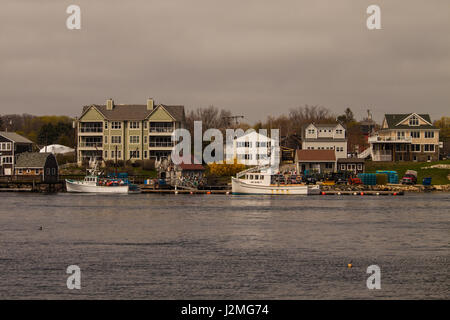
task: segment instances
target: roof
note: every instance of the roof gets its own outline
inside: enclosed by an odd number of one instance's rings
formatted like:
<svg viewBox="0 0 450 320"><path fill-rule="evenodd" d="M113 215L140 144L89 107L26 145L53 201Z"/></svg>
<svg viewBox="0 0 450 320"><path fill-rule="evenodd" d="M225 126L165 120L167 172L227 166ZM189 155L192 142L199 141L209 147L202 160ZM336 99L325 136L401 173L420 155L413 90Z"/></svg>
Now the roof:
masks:
<svg viewBox="0 0 450 320"><path fill-rule="evenodd" d="M33 144L33 142L26 138L14 132L10 132L0 131L0 135L14 142L19 143L24 143Z"/></svg>
<svg viewBox="0 0 450 320"><path fill-rule="evenodd" d="M196 164L192 163L193 164L186 164L182 163L178 166L183 170L192 170L201 171L205 170L204 166L200 164Z"/></svg>
<svg viewBox="0 0 450 320"><path fill-rule="evenodd" d="M15 167L18 168L43 168L45 165L46 161L49 156L53 156L52 153L36 153L26 152L18 155L18 156Z"/></svg>
<svg viewBox="0 0 450 320"><path fill-rule="evenodd" d="M92 106L96 108L107 119L112 121L133 120L137 121L145 119L157 109L161 106L177 121L184 121L184 106L172 106L164 105L160 104L155 106L153 110L148 110L147 105L127 104L114 104L113 110L107 110L106 105L91 105L83 107L83 114Z"/></svg>
<svg viewBox="0 0 450 320"><path fill-rule="evenodd" d="M363 163L366 161L362 158L340 158L336 160L338 161L336 162L341 163Z"/></svg>
<svg viewBox="0 0 450 320"><path fill-rule="evenodd" d="M333 150L296 150L296 157L297 161L303 162L318 161L336 161L335 151Z"/></svg>
<svg viewBox="0 0 450 320"><path fill-rule="evenodd" d="M414 113L409 113L407 114L385 114L385 118L389 129L395 128L398 129L408 129L412 128L412 126L406 125L396 125L400 122L408 117ZM422 118L426 121L430 123L432 123L431 119L429 115L430 114L417 114L418 116ZM413 128L436 128L435 126L431 125L421 125L417 126L413 126Z"/></svg>

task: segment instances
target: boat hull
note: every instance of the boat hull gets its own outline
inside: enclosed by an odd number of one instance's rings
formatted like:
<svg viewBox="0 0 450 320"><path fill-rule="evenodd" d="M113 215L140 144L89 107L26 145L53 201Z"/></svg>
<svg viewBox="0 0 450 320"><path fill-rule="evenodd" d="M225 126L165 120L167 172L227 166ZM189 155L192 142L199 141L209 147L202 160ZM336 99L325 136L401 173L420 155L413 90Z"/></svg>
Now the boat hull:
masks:
<svg viewBox="0 0 450 320"><path fill-rule="evenodd" d="M88 185L67 180L66 181L66 188L67 192L76 193L128 193L129 189L129 185L121 186L106 186Z"/></svg>
<svg viewBox="0 0 450 320"><path fill-rule="evenodd" d="M296 185L282 185L278 186L268 185L259 185L246 183L241 181L233 177L232 180L232 194L250 194L273 195L298 195L319 194L320 190L318 186Z"/></svg>

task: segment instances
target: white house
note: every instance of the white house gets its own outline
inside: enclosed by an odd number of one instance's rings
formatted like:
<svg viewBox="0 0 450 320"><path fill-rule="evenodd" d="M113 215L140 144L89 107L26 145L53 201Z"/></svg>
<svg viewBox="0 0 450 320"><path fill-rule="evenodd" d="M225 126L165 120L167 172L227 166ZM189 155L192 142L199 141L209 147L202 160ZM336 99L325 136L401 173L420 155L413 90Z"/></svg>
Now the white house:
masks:
<svg viewBox="0 0 450 320"><path fill-rule="evenodd" d="M248 165L266 165L271 163L271 157L279 156L280 155L272 155L272 147L279 151L278 145L275 145L276 141L273 139L257 132L254 130L238 138L234 139L233 144L233 158L237 159L237 163Z"/></svg>
<svg viewBox="0 0 450 320"><path fill-rule="evenodd" d="M334 124L310 124L304 127L302 141L302 150L335 150L336 159L343 158L347 158L347 145L346 130L344 126L339 123Z"/></svg>

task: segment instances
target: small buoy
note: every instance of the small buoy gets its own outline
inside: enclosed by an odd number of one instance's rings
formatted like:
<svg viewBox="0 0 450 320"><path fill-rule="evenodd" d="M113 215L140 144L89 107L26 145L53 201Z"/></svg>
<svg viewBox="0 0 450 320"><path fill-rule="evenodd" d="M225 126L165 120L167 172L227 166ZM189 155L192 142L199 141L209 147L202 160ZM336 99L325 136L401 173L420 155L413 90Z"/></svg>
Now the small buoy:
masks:
<svg viewBox="0 0 450 320"><path fill-rule="evenodd" d="M395 196L398 194L395 192L392 194Z"/></svg>
<svg viewBox="0 0 450 320"><path fill-rule="evenodd" d="M350 262L348 265L349 270L351 267L352 269L352 264Z"/></svg>
<svg viewBox="0 0 450 320"><path fill-rule="evenodd" d="M341 192L336 193L339 195L341 195Z"/></svg>
<svg viewBox="0 0 450 320"><path fill-rule="evenodd" d="M378 196L381 194L378 192L375 194Z"/></svg>
<svg viewBox="0 0 450 320"><path fill-rule="evenodd" d="M357 195L356 191L355 193L354 191L353 195Z"/></svg>
<svg viewBox="0 0 450 320"><path fill-rule="evenodd" d="M359 193L361 194L362 197L364 194L364 192Z"/></svg>
<svg viewBox="0 0 450 320"><path fill-rule="evenodd" d="M175 191L175 194L178 194L178 191Z"/></svg>
<svg viewBox="0 0 450 320"><path fill-rule="evenodd" d="M193 193L191 190L190 194L192 195Z"/></svg>
<svg viewBox="0 0 450 320"><path fill-rule="evenodd" d="M320 193L323 195L325 195L325 192Z"/></svg>
<svg viewBox="0 0 450 320"><path fill-rule="evenodd" d="M211 194L210 190L209 192L208 190L206 194Z"/></svg>
<svg viewBox="0 0 450 320"><path fill-rule="evenodd" d="M229 195L231 193L228 191L227 190L226 195Z"/></svg>

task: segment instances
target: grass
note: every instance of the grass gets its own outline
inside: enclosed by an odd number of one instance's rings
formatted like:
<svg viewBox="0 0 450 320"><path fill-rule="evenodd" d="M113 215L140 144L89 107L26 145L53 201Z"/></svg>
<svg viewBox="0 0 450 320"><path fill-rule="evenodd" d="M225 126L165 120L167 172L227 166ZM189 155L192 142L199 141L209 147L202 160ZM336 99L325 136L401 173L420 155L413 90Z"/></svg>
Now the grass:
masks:
<svg viewBox="0 0 450 320"><path fill-rule="evenodd" d="M442 160L444 161L430 162L378 162L366 161L366 172L369 173L373 172L373 173L377 170L390 170L397 171L400 180L403 176L407 170L413 170L417 171L418 175L418 184L422 184L422 179L426 177L432 177L432 185L439 185L450 184L450 180L448 180L447 176L450 175L450 169L421 169L424 167L428 167L437 164L450 164L450 160Z"/></svg>

